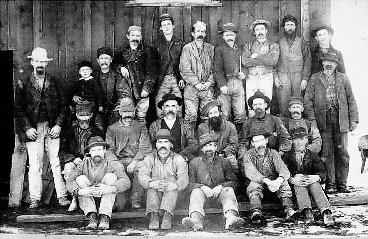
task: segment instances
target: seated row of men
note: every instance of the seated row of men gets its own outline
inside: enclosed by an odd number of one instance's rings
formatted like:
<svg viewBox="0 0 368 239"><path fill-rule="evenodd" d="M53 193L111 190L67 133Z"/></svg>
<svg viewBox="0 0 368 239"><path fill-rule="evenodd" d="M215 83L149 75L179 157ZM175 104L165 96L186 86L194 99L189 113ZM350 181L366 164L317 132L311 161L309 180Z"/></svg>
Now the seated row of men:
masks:
<svg viewBox="0 0 368 239"><path fill-rule="evenodd" d="M221 116L221 104L216 101L208 103L201 112L203 118L209 118L198 126L198 132L176 117L182 99L171 94L165 94L158 105L163 111L164 117L152 123L148 132L145 124L134 119L136 109L131 99L127 98L121 99L119 111L120 120L107 128L106 143L101 136L93 136L98 130L88 124L92 116L90 107L80 105L77 109L79 124L70 130L75 134L68 138L74 147L74 155L63 154L64 159L74 160L65 165L64 174L67 189L79 202L79 207L83 210L89 221L87 228L108 229L114 202L124 200L123 192L131 188L131 203L133 208L139 208L146 189L146 212L150 219L149 229L170 229L172 218L179 192L187 188L190 190L189 217L182 219L183 225L198 230L203 230L204 206L206 199L217 200L222 204L225 218L225 230L241 225L245 221L239 216L237 199L235 195L236 189L239 185L237 178L239 174L245 177L248 183L246 191L251 203L251 223L261 223L265 220L260 209L264 188L276 193L285 209L286 219L295 219L299 213L293 209L291 184L296 195L298 205L307 223L312 223L314 219L308 194L313 196L322 214L326 225L332 225L333 221L329 202L321 187L326 175L322 162L316 153L321 148L321 141L316 127L312 129L314 139L309 144L308 135L308 127L303 127L301 118L295 116L297 110L301 116L302 107L294 107L302 104L301 99L293 98L290 102L290 109L295 117L289 123L291 137L281 120L277 117L265 113L270 99L258 91L247 103L255 110L256 116L247 120L244 126L239 145L237 132L235 126ZM100 206L97 211L94 197L100 197Z"/></svg>

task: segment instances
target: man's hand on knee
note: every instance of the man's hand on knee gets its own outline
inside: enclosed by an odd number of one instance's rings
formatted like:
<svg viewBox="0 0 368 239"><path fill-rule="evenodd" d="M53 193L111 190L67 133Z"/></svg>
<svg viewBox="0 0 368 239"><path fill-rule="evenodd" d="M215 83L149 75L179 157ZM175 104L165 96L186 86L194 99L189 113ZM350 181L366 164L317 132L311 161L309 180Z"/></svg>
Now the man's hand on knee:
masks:
<svg viewBox="0 0 368 239"><path fill-rule="evenodd" d="M217 198L223 189L223 186L222 185L218 185L212 189L214 199L215 198Z"/></svg>

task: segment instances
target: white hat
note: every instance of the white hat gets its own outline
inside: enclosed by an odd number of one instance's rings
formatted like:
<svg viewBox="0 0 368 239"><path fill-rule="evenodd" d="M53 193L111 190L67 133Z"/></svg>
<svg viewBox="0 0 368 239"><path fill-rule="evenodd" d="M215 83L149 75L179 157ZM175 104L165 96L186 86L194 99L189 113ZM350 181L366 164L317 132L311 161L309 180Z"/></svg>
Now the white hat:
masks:
<svg viewBox="0 0 368 239"><path fill-rule="evenodd" d="M54 59L49 59L47 56L47 51L43 48L37 47L32 51L32 55L31 56L27 56L27 58L38 59L36 60L43 61L50 61Z"/></svg>

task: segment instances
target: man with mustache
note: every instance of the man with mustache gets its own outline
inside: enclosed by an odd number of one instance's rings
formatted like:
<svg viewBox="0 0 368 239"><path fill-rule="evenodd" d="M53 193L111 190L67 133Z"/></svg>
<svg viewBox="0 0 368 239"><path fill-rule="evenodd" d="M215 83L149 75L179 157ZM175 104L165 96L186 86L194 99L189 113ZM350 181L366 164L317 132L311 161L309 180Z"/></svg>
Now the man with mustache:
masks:
<svg viewBox="0 0 368 239"><path fill-rule="evenodd" d="M146 215L150 217L149 229L152 230L160 229L169 230L172 226L172 218L178 197L179 192L183 190L187 187L189 181L188 172L188 165L185 159L180 154L174 153L172 150L174 140L168 129L161 129L156 133L155 144L156 150L146 156L139 171L139 182L147 191ZM160 223L160 214L161 216L161 226Z"/></svg>
<svg viewBox="0 0 368 239"><path fill-rule="evenodd" d="M191 228L195 231L203 230L203 221L205 214L204 209L204 205L207 199L219 201L222 205L225 219L225 230L230 230L242 225L245 221L239 216L237 199L234 192L236 187L238 186L236 175L229 161L224 158L223 156L217 155L217 142L218 138L214 134L205 133L199 137L201 151L202 155L193 159L190 163L189 173L191 194L189 208L189 217L183 218L182 223L186 227Z"/></svg>
<svg viewBox="0 0 368 239"><path fill-rule="evenodd" d="M213 75L213 69L214 47L210 44L205 42L204 39L206 35L206 23L198 21L192 26L191 33L194 40L184 46L180 59L180 63L179 68L182 76L186 84L184 91L185 119L190 124L193 129L196 129L198 107L200 111L207 103L213 100L213 87L215 83Z"/></svg>
<svg viewBox="0 0 368 239"><path fill-rule="evenodd" d="M322 137L322 145L321 158L324 162L327 173L326 187L325 189L327 193L345 192L346 193L351 191L347 188L347 179L349 170L348 133L355 130L359 121L358 109L348 77L344 74L338 71L337 68L340 63L338 54L332 53L327 53L320 58L323 65L323 71L313 74L309 80L304 98L304 103L306 115L308 120L316 121L317 125Z"/></svg>
<svg viewBox="0 0 368 239"><path fill-rule="evenodd" d="M217 101L211 101L202 109L201 113L201 117L207 120L198 126L198 137L201 137L201 135L208 134L215 135L219 139L217 143L217 151L220 154L230 162L236 173L238 170L238 162L236 157L236 153L238 149L238 134L234 124L228 121L223 115L222 110L222 106L221 102Z"/></svg>
<svg viewBox="0 0 368 239"><path fill-rule="evenodd" d="M129 44L123 47L117 52L113 63L115 66L117 71L123 75L128 81L132 89L132 98L137 108L137 117L140 122L146 122L146 115L149 107L150 95L154 87L157 76L158 62L157 55L152 47L142 44L142 29L138 26L131 26L128 28L127 39L129 40Z"/></svg>
<svg viewBox="0 0 368 239"><path fill-rule="evenodd" d="M162 118L162 111L157 105L160 100L161 100L163 95L167 93L171 93L175 95L180 98L182 98L182 94L180 90L184 89L185 83L180 74L179 67L179 63L180 57L184 44L182 40L178 39L174 33L175 26L173 17L170 14L166 13L161 15L159 19L160 29L163 34L160 35L156 41L156 48L158 52L159 56L159 63L158 90L155 98L156 110L158 118ZM180 106L178 113L180 118L182 116L182 110Z"/></svg>
<svg viewBox="0 0 368 239"><path fill-rule="evenodd" d="M321 58L324 54L331 53L336 54L339 62L338 67L337 65L336 70L344 74L346 73L343 57L341 52L333 47L331 44L331 39L334 33L334 31L331 27L324 25L322 25L313 30L311 34L315 38L318 43L317 47L311 50L311 56L312 60L311 69L311 74L313 74L323 70L323 67Z"/></svg>
<svg viewBox="0 0 368 239"><path fill-rule="evenodd" d="M293 130L297 128L302 127L306 129L308 133L308 139L307 148L311 151L315 153L319 153L321 149L322 145L322 139L315 121L311 121L303 118L304 107L302 98L298 97L291 97L289 103L288 109L290 113L290 117L280 117L285 126L289 133Z"/></svg>
<svg viewBox="0 0 368 239"><path fill-rule="evenodd" d="M15 91L14 113L17 133L21 142L25 142L27 149L29 164L28 181L29 179L30 207L32 209L37 208L40 204L42 188L42 171L45 150L50 161L58 201L61 206L66 206L70 204L70 200L67 199L67 193L61 172L59 155L60 137L61 128L64 124L66 113L66 100L61 88L59 81L46 73L46 68L50 60L47 56L47 52L44 48L37 47L32 51L32 55L27 57L31 59L31 64L33 67L33 71L30 76L18 80Z"/></svg>
<svg viewBox="0 0 368 239"><path fill-rule="evenodd" d="M158 119L151 124L149 128L149 132L151 137L151 141L155 139L157 134L160 129L168 129L171 134L173 139L172 144L173 144L172 151L181 155L190 160L196 155L197 147L197 141L194 134L194 128L186 121L181 118L177 115L179 108L182 104L182 99L170 93L166 93L158 103L158 107L162 110L163 114L163 118Z"/></svg>
<svg viewBox="0 0 368 239"><path fill-rule="evenodd" d="M250 136L259 131L263 130L271 136L267 140L267 146L271 149L277 150L281 153L289 151L291 148L292 143L290 139L290 135L279 117L266 113L267 108L269 107L270 99L260 91L257 91L253 96L248 99L248 104L251 109L254 110L255 114L254 116L249 118L244 124L243 133L240 137L240 145L239 154L240 158L252 145L250 141Z"/></svg>
<svg viewBox="0 0 368 239"><path fill-rule="evenodd" d="M66 181L68 180L74 170L81 165L84 157L84 149L87 147L89 139L94 136L99 136L103 137L103 134L99 128L94 125L91 121L93 115L92 104L90 103L82 103L76 105L76 117L78 121L78 124L71 127L66 133L61 143L60 156L61 161L64 163L64 168L62 172ZM77 196L74 196L71 204L68 211L72 211L77 209Z"/></svg>
<svg viewBox="0 0 368 239"><path fill-rule="evenodd" d="M323 217L323 221L326 226L332 226L334 223L332 216L331 207L329 202L320 184L325 182L326 176L326 172L324 168L323 163L318 156L318 155L310 151L307 147L308 140L307 136L308 136L307 130L303 127L292 129L291 134L293 142L293 149L286 154L283 158L284 161L290 171L291 175L289 182L294 189L299 209L302 213L304 217L304 221L308 224L313 224L314 218L311 201L310 197L314 199Z"/></svg>
<svg viewBox="0 0 368 239"><path fill-rule="evenodd" d="M270 99L272 99L273 86L274 82L273 76L273 72L279 58L280 50L278 44L267 39L268 28L270 28L270 23L267 21L262 19L258 19L253 22L250 28L256 37L256 41L249 43L245 45L242 53L242 62L244 66L248 68L248 75L246 81L246 94L247 100L258 90L264 94ZM249 109L249 117L252 117L254 115L254 111L251 109Z"/></svg>
<svg viewBox="0 0 368 239"><path fill-rule="evenodd" d="M275 84L277 88L277 92L280 114L283 116L288 116L289 112L287 106L289 100L291 96L301 97L301 92L305 90L308 81L310 76L311 58L309 43L302 38L296 35L296 31L298 24L297 19L291 15L286 15L282 21L282 26L284 30L284 36L279 40L280 52L280 56L276 67L276 71L274 76Z"/></svg>
<svg viewBox="0 0 368 239"><path fill-rule="evenodd" d="M88 224L85 229L100 229L102 230L109 229L112 210L117 193L125 191L130 188L131 184L128 177L125 172L124 168L117 160L114 154L107 154L106 149L110 146L99 136L95 136L90 139L86 148L85 149L86 156L80 166L75 169L67 180L67 185L68 191L72 193L73 196L78 196L79 205L88 220ZM100 198L100 202L98 210L95 202L96 198Z"/></svg>
<svg viewBox="0 0 368 239"><path fill-rule="evenodd" d="M227 23L222 26L221 34L224 42L215 48L214 61L214 76L221 93L217 99L222 103L222 109L226 118L229 119L232 109L234 113L234 123L240 133L241 129L246 117L245 102L245 93L243 85L243 81L246 77L241 66L241 51L242 47L239 47L235 42L236 36L238 31L233 23Z"/></svg>
<svg viewBox="0 0 368 239"><path fill-rule="evenodd" d="M146 125L142 122L135 120L135 109L134 104L131 98L124 98L120 100L120 109L119 107L120 120L108 127L106 135L106 141L110 146L108 151L116 155L117 159L123 166L132 182L132 186L130 195L131 205L132 209L138 209L142 207L141 203L144 195L144 190L140 185L138 181L138 174L139 166L145 155L149 154L152 150L150 139Z"/></svg>
<svg viewBox="0 0 368 239"><path fill-rule="evenodd" d="M102 91L103 107L104 111L98 115L102 122L96 122L103 125L98 126L103 129L104 133L105 133L108 126L114 123L119 120L119 99L126 97L132 97L132 89L127 78L124 77L112 68L111 65L113 58L113 53L110 47L102 47L97 50L97 62L100 68L95 77Z"/></svg>
<svg viewBox="0 0 368 239"><path fill-rule="evenodd" d="M297 218L298 214L293 208L292 196L292 192L288 182L290 176L290 172L277 151L267 147L267 143L270 133L263 130L262 128L257 131L254 131L249 137L251 140L252 148L245 153L242 158L245 177L250 180L250 182L247 188L247 194L250 200L251 214L250 221L255 224L260 224L265 222L264 217L261 210L262 206L261 202L266 188L272 193L276 193L282 204L286 215L286 220L292 220Z"/></svg>

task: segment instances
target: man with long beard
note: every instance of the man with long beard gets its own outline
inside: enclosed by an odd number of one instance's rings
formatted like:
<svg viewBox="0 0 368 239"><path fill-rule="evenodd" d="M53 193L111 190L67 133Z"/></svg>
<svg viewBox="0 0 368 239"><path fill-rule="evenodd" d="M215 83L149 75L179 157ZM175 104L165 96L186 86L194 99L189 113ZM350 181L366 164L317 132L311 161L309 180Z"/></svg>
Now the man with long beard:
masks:
<svg viewBox="0 0 368 239"><path fill-rule="evenodd" d="M315 121L311 121L303 118L304 107L302 98L298 97L291 97L289 103L288 109L291 115L287 117L280 117L285 126L289 133L293 130L297 128L301 127L305 128L308 133L308 142L306 146L309 150L315 153L319 153L321 149L322 145L322 139Z"/></svg>
<svg viewBox="0 0 368 239"><path fill-rule="evenodd" d="M217 154L217 146L216 144L218 139L216 135L205 133L199 138L202 155L193 159L190 163L189 173L191 193L189 208L189 217L183 218L182 223L185 226L191 228L196 231L203 230L203 219L205 215L203 207L207 199L213 200L217 200L222 204L225 220L225 231L244 224L244 220L239 216L238 207L238 203L234 192L236 187L238 186L236 174L228 160Z"/></svg>
<svg viewBox="0 0 368 239"><path fill-rule="evenodd" d="M245 45L242 54L242 64L248 68L248 75L246 79L246 95L247 101L256 91L260 91L270 99L272 98L274 81L273 72L278 60L280 52L279 51L279 46L277 43L270 41L267 37L268 30L270 27L270 22L262 19L258 19L253 22L250 28L256 37L256 41L246 44ZM252 117L254 115L254 111L251 109L249 109L249 117Z"/></svg>
<svg viewBox="0 0 368 239"><path fill-rule="evenodd" d="M125 191L130 188L131 183L125 172L124 168L117 160L114 154L106 154L106 149L110 146L99 136L94 136L89 140L88 145L85 149L86 156L80 166L75 169L75 170L67 180L67 185L68 191L72 193L73 196L78 196L80 209L82 209L88 220L87 229L100 229L102 230L109 229L112 210L117 193ZM96 198L100 198L100 204L98 210L95 201Z"/></svg>
<svg viewBox="0 0 368 239"><path fill-rule="evenodd" d="M311 68L311 57L309 43L302 38L296 35L296 31L298 24L297 20L294 16L286 15L282 21L282 26L284 30L284 36L279 40L280 54L276 68L277 71L274 76L275 84L277 88L277 92L280 114L286 117L289 113L287 106L289 100L291 96L299 97L301 93L306 87L309 79Z"/></svg>
<svg viewBox="0 0 368 239"><path fill-rule="evenodd" d="M247 150L251 148L251 136L256 132L262 130L270 135L267 140L269 148L279 151L280 153L290 151L292 144L289 133L283 124L280 118L267 113L266 112L267 108L269 107L270 99L261 92L257 91L253 96L249 98L248 103L249 107L254 110L255 116L251 117L245 122L242 135L240 138L240 143L239 156L241 157Z"/></svg>
<svg viewBox="0 0 368 239"><path fill-rule="evenodd" d="M157 134L160 129L165 129L169 130L173 138L173 146L172 151L176 153L180 154L190 160L196 155L197 147L197 141L194 135L194 130L189 123L178 116L177 113L181 104L182 104L182 99L170 93L166 93L158 103L158 107L163 110L163 118L158 119L151 124L149 128L149 133L151 137L151 141L155 139Z"/></svg>
<svg viewBox="0 0 368 239"><path fill-rule="evenodd" d="M230 122L223 117L222 113L221 102L217 101L211 101L202 109L201 113L201 117L208 119L198 126L198 138L205 134L211 134L216 136L219 140L217 143L217 151L225 158L230 161L235 171L238 171L238 162L236 158L236 153L238 149L238 136L237 131L235 125Z"/></svg>
<svg viewBox="0 0 368 239"><path fill-rule="evenodd" d="M242 158L243 162L245 176L250 180L250 182L247 188L247 194L250 200L251 214L250 221L255 224L260 224L264 222L264 217L261 210L262 209L261 200L263 198L265 187L272 193L276 193L282 204L286 215L286 220L294 220L299 214L293 209L292 192L288 181L290 177L290 172L277 151L268 148L267 144L269 133L261 129L259 131L253 132L250 136L253 148L246 152Z"/></svg>

